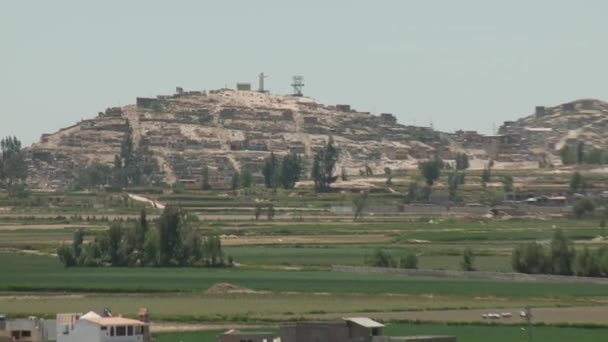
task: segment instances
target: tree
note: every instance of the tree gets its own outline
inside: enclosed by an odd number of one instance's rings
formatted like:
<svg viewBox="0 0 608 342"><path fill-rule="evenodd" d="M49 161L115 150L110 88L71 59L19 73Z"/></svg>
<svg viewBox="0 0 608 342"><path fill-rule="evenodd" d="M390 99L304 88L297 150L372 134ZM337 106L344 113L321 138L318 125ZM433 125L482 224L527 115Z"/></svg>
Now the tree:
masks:
<svg viewBox="0 0 608 342"><path fill-rule="evenodd" d="M576 218L580 219L586 215L588 213L593 213L595 209L595 206L591 199L587 198L584 198L579 200L574 204L573 209Z"/></svg>
<svg viewBox="0 0 608 342"><path fill-rule="evenodd" d="M122 141L121 146L120 157L122 165L121 169L123 173L123 187L139 184L141 180L141 171L136 161L135 151L133 139L133 132L129 120L126 120L126 131Z"/></svg>
<svg viewBox="0 0 608 342"><path fill-rule="evenodd" d="M135 236L136 242L135 247L137 251L143 254L144 252L144 247L146 240L146 236L149 230L149 225L147 219L146 211L143 208L140 212L140 216L138 220L135 225Z"/></svg>
<svg viewBox="0 0 608 342"><path fill-rule="evenodd" d="M25 156L21 148L21 141L15 137L11 137L10 136L0 140L0 187L4 188L8 193L11 198L17 195L28 174L27 164L25 160Z"/></svg>
<svg viewBox="0 0 608 342"><path fill-rule="evenodd" d="M575 255L574 249L570 240L566 238L562 231L559 229L555 231L550 244L550 251L551 269L553 274L562 275L571 275L573 271L572 267Z"/></svg>
<svg viewBox="0 0 608 342"><path fill-rule="evenodd" d="M334 142L332 137L329 137L327 144L315 154L313 164L311 175L315 185L315 190L318 192L329 192L331 189L331 184L336 181L337 177L333 175L334 173L335 166L339 158L338 151L334 146Z"/></svg>
<svg viewBox="0 0 608 342"><path fill-rule="evenodd" d="M365 176L373 176L373 171L369 164L365 164Z"/></svg>
<svg viewBox="0 0 608 342"><path fill-rule="evenodd" d="M559 151L562 162L562 164L567 165L571 165L576 163L577 159L576 153L575 152L569 145L565 145Z"/></svg>
<svg viewBox="0 0 608 342"><path fill-rule="evenodd" d="M464 172L452 171L448 176L448 189L449 197L450 201L457 202L461 200L460 196L458 194L458 189L461 184L464 184L465 175Z"/></svg>
<svg viewBox="0 0 608 342"><path fill-rule="evenodd" d="M120 224L115 223L110 226L108 233L108 251L110 262L112 266L120 266L124 265L124 256L121 252L121 246L123 238L123 230Z"/></svg>
<svg viewBox="0 0 608 342"><path fill-rule="evenodd" d="M426 183L429 187L432 187L435 181L440 177L441 171L444 167L444 164L442 160L438 158L434 158L423 162L418 163L418 168L425 179Z"/></svg>
<svg viewBox="0 0 608 342"><path fill-rule="evenodd" d="M112 179L112 168L109 166L98 162L94 162L94 163L78 171L74 180L71 185L72 190L79 190L96 188L101 186L108 185Z"/></svg>
<svg viewBox="0 0 608 342"><path fill-rule="evenodd" d="M512 176L510 175L504 175L501 180L503 187L504 192L509 193L509 192L513 192L513 185L514 181Z"/></svg>
<svg viewBox="0 0 608 342"><path fill-rule="evenodd" d="M418 263L418 258L415 253L409 252L411 253L408 253L400 259L399 263L399 267L401 268L408 269L417 269Z"/></svg>
<svg viewBox="0 0 608 342"><path fill-rule="evenodd" d="M231 182L231 189L234 191L238 190L240 187L241 179L240 181L240 176L238 172L235 172L232 177Z"/></svg>
<svg viewBox="0 0 608 342"><path fill-rule="evenodd" d="M584 158L585 163L588 164L607 164L608 162L608 151L603 149L598 148L594 148L589 151L590 152L585 153Z"/></svg>
<svg viewBox="0 0 608 342"><path fill-rule="evenodd" d="M373 252L371 256L367 258L366 263L368 265L376 267L396 267L396 262L390 254L379 248Z"/></svg>
<svg viewBox="0 0 608 342"><path fill-rule="evenodd" d="M264 178L266 188L270 188L275 189L277 188L280 180L280 165L278 160L275 154L271 152L270 156L266 159L262 171Z"/></svg>
<svg viewBox="0 0 608 342"><path fill-rule="evenodd" d="M463 258L460 265L462 270L465 271L475 271L474 264L474 254L471 248L467 246L464 250L463 254Z"/></svg>
<svg viewBox="0 0 608 342"><path fill-rule="evenodd" d="M182 213L177 207L171 206L166 206L163 212L159 219L159 262L161 266L178 265L178 259L181 247L181 240L182 236L181 231L181 223Z"/></svg>
<svg viewBox="0 0 608 342"><path fill-rule="evenodd" d="M384 170L385 175L387 179L386 178L386 182L385 182L387 186L391 186L392 184L392 172L391 168L387 167L385 167Z"/></svg>
<svg viewBox="0 0 608 342"><path fill-rule="evenodd" d="M348 179L348 175L345 168L343 167L342 166L341 173L341 177L342 181L347 181Z"/></svg>
<svg viewBox="0 0 608 342"><path fill-rule="evenodd" d="M255 219L256 221L260 219L259 218L262 212L262 206L260 204L256 204L254 210Z"/></svg>
<svg viewBox="0 0 608 342"><path fill-rule="evenodd" d="M208 166L205 165L202 170L202 177L201 181L202 185L202 190L211 190L210 180L209 175L209 170Z"/></svg>
<svg viewBox="0 0 608 342"><path fill-rule="evenodd" d="M357 220L358 218L362 218L364 209L367 205L368 195L368 193L364 191L358 196L357 196L353 199L354 213L354 220Z"/></svg>
<svg viewBox="0 0 608 342"><path fill-rule="evenodd" d="M469 162L468 155L465 153L458 153L456 156L455 163L456 161L456 169L459 170L463 170L468 169L470 165Z"/></svg>
<svg viewBox="0 0 608 342"><path fill-rule="evenodd" d="M513 269L517 272L531 274L540 274L549 273L551 268L551 263L547 256L544 248L542 245L535 243L530 243L526 244L520 245L513 249L511 257L511 262Z"/></svg>
<svg viewBox="0 0 608 342"><path fill-rule="evenodd" d="M486 187L488 182L490 182L491 178L491 171L490 167L486 167L482 172L481 177L481 181L482 185L484 188Z"/></svg>
<svg viewBox="0 0 608 342"><path fill-rule="evenodd" d="M121 188L125 186L126 186L126 181L125 174L123 170L122 162L119 155L115 155L114 160L112 174L112 186L116 188Z"/></svg>
<svg viewBox="0 0 608 342"><path fill-rule="evenodd" d="M69 245L62 244L57 250L57 254L60 261L66 268L76 266L77 264L76 259L74 255L73 250Z"/></svg>
<svg viewBox="0 0 608 342"><path fill-rule="evenodd" d="M284 189L293 189L295 185L300 179L303 170L302 161L301 157L294 153L292 153L287 155L282 159L280 172L279 176L280 182Z"/></svg>
<svg viewBox="0 0 608 342"><path fill-rule="evenodd" d="M579 141L577 145L576 154L576 161L579 165L584 163L585 159L585 149L584 142L580 141Z"/></svg>
<svg viewBox="0 0 608 342"><path fill-rule="evenodd" d="M418 182L415 181L410 183L408 187L408 191L405 196L404 195L403 201L405 204L409 204L414 203L420 199L420 186Z"/></svg>
<svg viewBox="0 0 608 342"><path fill-rule="evenodd" d="M597 277L601 276L601 262L599 254L590 250L586 245L581 252L576 254L575 261L575 267L576 275L581 276L593 277Z"/></svg>
<svg viewBox="0 0 608 342"><path fill-rule="evenodd" d="M82 251L82 247L84 240L85 233L83 229L79 228L74 232L73 239L73 243L72 245L74 257L77 259L81 256Z"/></svg>
<svg viewBox="0 0 608 342"><path fill-rule="evenodd" d="M273 204L269 204L267 208L267 218L270 222L271 221L274 219L275 213L275 209Z"/></svg>
<svg viewBox="0 0 608 342"><path fill-rule="evenodd" d="M241 172L241 184L243 188L248 188L252 186L252 174L250 170L248 169L243 169Z"/></svg>
<svg viewBox="0 0 608 342"><path fill-rule="evenodd" d="M143 265L150 266L159 266L159 247L160 249L158 231L154 229L146 233L144 242L143 247Z"/></svg>
<svg viewBox="0 0 608 342"><path fill-rule="evenodd" d="M570 188L572 192L584 192L585 190L588 186L586 178L580 173L579 172L575 172L572 176L570 182Z"/></svg>

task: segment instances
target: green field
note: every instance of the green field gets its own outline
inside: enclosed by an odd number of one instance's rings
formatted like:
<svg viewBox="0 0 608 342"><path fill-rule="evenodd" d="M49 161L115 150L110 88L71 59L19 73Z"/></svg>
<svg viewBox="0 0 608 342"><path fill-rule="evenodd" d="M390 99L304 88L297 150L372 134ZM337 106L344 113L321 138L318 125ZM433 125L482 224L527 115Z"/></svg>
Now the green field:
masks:
<svg viewBox="0 0 608 342"><path fill-rule="evenodd" d="M371 294L386 293L409 294L428 294L462 296L541 297L608 296L608 287L594 284L568 284L516 283L458 279L458 280L403 277L388 275L362 275L324 271L295 271L248 269L207 269L185 268L166 269L154 268L78 268L64 269L56 259L51 257L0 253L0 290L11 291L71 291L128 292L187 292L204 290L219 282L227 282L255 290L270 291L318 292L341 293L364 293Z"/></svg>

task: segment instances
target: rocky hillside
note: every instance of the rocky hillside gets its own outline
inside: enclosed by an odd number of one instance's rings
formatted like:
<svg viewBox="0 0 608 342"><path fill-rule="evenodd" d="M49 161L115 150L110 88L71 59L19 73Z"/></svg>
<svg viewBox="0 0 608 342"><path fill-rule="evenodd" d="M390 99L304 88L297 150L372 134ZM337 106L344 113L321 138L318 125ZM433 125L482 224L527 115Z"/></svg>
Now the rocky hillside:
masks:
<svg viewBox="0 0 608 342"><path fill-rule="evenodd" d="M588 148L608 148L608 103L593 99L583 99L551 107L537 106L534 114L515 121L506 121L500 129L499 133L520 140L521 150L526 153L541 152L556 156L565 145L575 145L583 141Z"/></svg>
<svg viewBox="0 0 608 342"><path fill-rule="evenodd" d="M235 170L248 169L259 176L264 159L271 151L280 154L294 152L303 155L305 160L310 161L316 150L322 147L331 134L341 152L339 171L343 168L350 174L357 174L367 163L376 172L383 172L384 167L403 169L415 167L417 159L425 158L439 151L448 151L439 133L429 128L399 125L392 114L374 115L353 110L347 105L326 106L306 97L283 96L256 92L225 89L207 92L183 92L180 88L175 95L152 98L137 98L136 104L118 108L110 108L93 118L83 121L52 134L44 134L39 141L27 149L31 158L32 183L43 188L53 188L66 186L79 170L95 161L111 165L115 156L120 153L120 145L129 126L132 132L135 149L146 149L157 162L159 178L170 184L177 182L190 183L200 181L202 166L209 166L213 186L220 187L227 185Z"/></svg>
<svg viewBox="0 0 608 342"><path fill-rule="evenodd" d="M596 100L581 100L554 107L537 107L535 114L516 121L506 121L497 135L486 136L473 131L442 133L431 128L400 125L392 114L385 113L378 115L356 111L348 105L324 105L306 97L276 95L251 91L224 89L206 92L185 92L179 87L175 95L136 99L136 104L118 108L110 108L94 117L51 134L43 134L40 141L27 149L31 164L30 183L41 188L57 188L67 186L81 169L94 162L112 165L127 131L131 131L135 150L143 151L156 166L151 177L169 183L195 183L200 182L203 166L210 169L210 180L214 188L226 187L235 171L247 169L259 178L264 160L271 151L280 155L292 152L302 155L309 164L313 155L332 136L341 154L337 172L344 170L349 174L357 174L368 165L376 173L382 173L386 166L394 170L415 168L419 160L435 155L449 161L459 152L468 153L472 168L483 168L491 158L497 168L537 168L540 161L548 161L555 165L559 164L558 152L564 145L584 141L588 146L608 147L608 103Z"/></svg>

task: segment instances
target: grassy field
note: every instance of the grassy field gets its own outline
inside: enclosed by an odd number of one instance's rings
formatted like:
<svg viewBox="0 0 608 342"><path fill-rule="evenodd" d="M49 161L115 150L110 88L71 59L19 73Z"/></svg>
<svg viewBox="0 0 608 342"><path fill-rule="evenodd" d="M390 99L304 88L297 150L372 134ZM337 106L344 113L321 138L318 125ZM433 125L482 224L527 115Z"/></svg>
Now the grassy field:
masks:
<svg viewBox="0 0 608 342"><path fill-rule="evenodd" d="M0 253L0 290L41 291L76 291L129 292L183 292L202 291L219 282L227 282L251 289L265 291L323 292L336 293L365 293L369 294L388 293L420 295L425 294L462 296L539 297L608 296L608 287L594 284L559 284L495 282L491 281L408 278L389 275L362 275L324 271L295 271L252 269L199 269L185 268L175 269L141 268L76 268L66 269L53 257Z"/></svg>
<svg viewBox="0 0 608 342"><path fill-rule="evenodd" d="M396 336L427 335L448 335L457 336L459 342L486 342L490 340L494 342L508 342L527 341L527 332L520 326L505 326L464 325L421 324L389 324L385 330L385 335ZM571 341L584 342L596 342L605 341L608 334L608 328L567 328L539 326L532 329L534 341L541 342L567 342ZM217 342L217 337L223 331L207 331L203 332L173 333L156 334L157 342L171 342L175 341L190 342Z"/></svg>

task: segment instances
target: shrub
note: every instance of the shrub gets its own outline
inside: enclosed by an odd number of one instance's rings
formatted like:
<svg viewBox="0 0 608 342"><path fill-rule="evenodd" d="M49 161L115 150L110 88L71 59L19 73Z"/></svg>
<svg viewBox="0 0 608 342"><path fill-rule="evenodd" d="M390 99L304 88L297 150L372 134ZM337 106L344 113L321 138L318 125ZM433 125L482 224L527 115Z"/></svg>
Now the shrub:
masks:
<svg viewBox="0 0 608 342"><path fill-rule="evenodd" d="M536 243L529 243L523 245L517 246L513 251L511 258L511 262L513 269L517 272L531 274L542 274L550 272L550 264L543 246Z"/></svg>
<svg viewBox="0 0 608 342"><path fill-rule="evenodd" d="M576 218L580 219L586 215L587 213L591 213L595 210L595 206L593 202L588 198L584 198L578 201L577 201L573 207L574 215L575 213Z"/></svg>
<svg viewBox="0 0 608 342"><path fill-rule="evenodd" d="M387 252L381 249L376 249L366 262L366 264L371 266L378 267L395 267L396 263L392 256Z"/></svg>
<svg viewBox="0 0 608 342"><path fill-rule="evenodd" d="M474 260L474 254L471 248L470 247L466 247L463 253L463 258L460 265L462 270L465 271L475 271L474 264L473 266Z"/></svg>
<svg viewBox="0 0 608 342"><path fill-rule="evenodd" d="M406 269L417 269L418 267L418 258L415 253L408 253L400 259L399 266L400 267Z"/></svg>

